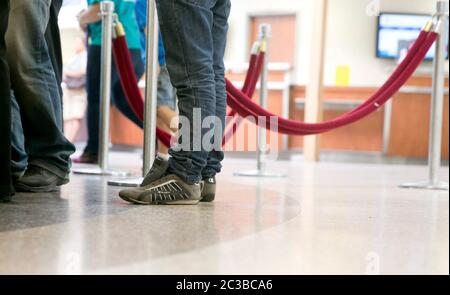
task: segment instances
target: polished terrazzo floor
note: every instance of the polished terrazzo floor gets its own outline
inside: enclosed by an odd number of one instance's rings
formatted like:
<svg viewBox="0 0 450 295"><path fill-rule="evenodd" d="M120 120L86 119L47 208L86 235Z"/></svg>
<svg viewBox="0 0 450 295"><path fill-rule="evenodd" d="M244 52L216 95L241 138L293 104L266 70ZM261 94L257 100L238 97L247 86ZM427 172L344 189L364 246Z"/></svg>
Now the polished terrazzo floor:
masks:
<svg viewBox="0 0 450 295"><path fill-rule="evenodd" d="M196 206L174 206L152 207L128 205L117 197L119 188L107 186L107 177L72 175L72 181L60 193L46 194L17 194L13 203L0 205L0 274L248 274L449 274L449 195L444 192L398 189L397 184L425 179L427 171L424 166L412 166L329 163L307 164L299 158L289 162L285 161L268 163L269 170L288 174L287 178L266 178L262 179L235 177L232 173L254 169L254 161L238 159L226 159L224 173L219 177L220 185L216 203ZM112 153L112 165L123 170L130 169L136 172L140 161L139 154ZM448 181L448 169L442 169L442 179Z"/></svg>

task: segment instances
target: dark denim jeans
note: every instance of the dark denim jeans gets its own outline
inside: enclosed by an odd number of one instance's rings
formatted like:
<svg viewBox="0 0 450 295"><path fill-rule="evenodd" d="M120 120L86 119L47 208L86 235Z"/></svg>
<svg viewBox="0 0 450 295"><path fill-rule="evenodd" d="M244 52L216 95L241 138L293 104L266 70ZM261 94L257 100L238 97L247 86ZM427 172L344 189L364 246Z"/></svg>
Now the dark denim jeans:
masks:
<svg viewBox="0 0 450 295"><path fill-rule="evenodd" d="M170 149L170 170L189 183L197 183L203 178L211 177L220 172L222 167L221 162L224 157L223 151L219 147L212 151L208 150L201 144L200 150L196 149L195 142L202 142L205 135L214 132L221 142L225 124L226 106L226 90L224 76L224 65L223 60L226 43L228 27L228 21L231 5L230 0L156 0L161 30L166 51L166 61L172 84L177 90L180 116L189 120L190 129L189 148L177 149ZM213 124L207 128L202 128L202 120L212 116L220 119L221 125ZM201 109L201 123L194 120L194 109ZM221 146L216 141L215 146ZM201 134L201 138L197 137Z"/></svg>
<svg viewBox="0 0 450 295"><path fill-rule="evenodd" d="M98 153L99 147L100 94L100 80L101 58L101 46L89 46L88 51L87 80L87 96L88 102L87 113L88 135L88 143L85 149L85 152ZM115 63L113 62L111 82L112 92L112 102L118 109L124 115L142 129L143 124L135 114L129 105L126 97L123 91L118 73L115 66ZM140 49L130 49L131 54L136 76L139 80L142 76L144 72L144 66L141 57Z"/></svg>
<svg viewBox="0 0 450 295"><path fill-rule="evenodd" d="M12 133L11 146L12 144L11 166L12 172L19 174L26 170L28 163L28 156L25 150L25 139L23 131L20 112L20 108L12 90L11 92L11 115L12 125L11 129Z"/></svg>
<svg viewBox="0 0 450 295"><path fill-rule="evenodd" d="M63 63L61 43L60 31L58 23L58 19L59 13L63 3L62 4L63 0L51 0L50 12L49 21L45 34L45 38L47 42L50 57L56 76L58 83L59 88L62 98L62 93L63 93L61 85L63 76Z"/></svg>
<svg viewBox="0 0 450 295"><path fill-rule="evenodd" d="M50 23L51 0L13 0L11 4L9 27L6 36L8 62L10 66L12 88L19 107L25 141L25 147L28 157L28 163L42 167L51 171L61 177L65 177L70 171L71 164L70 155L74 153L75 147L64 137L63 130L62 105L58 75L59 69L55 69L52 60L51 52L60 51L59 37L53 40L52 45L59 49L50 48L45 36ZM56 26L57 22L52 22L51 26Z"/></svg>
<svg viewBox="0 0 450 295"><path fill-rule="evenodd" d="M1 0L0 3L0 198L7 196L13 192L11 180L10 161L11 148L10 145L11 138L10 97L10 84L9 71L6 58L6 48L4 40L8 22L9 8L9 0Z"/></svg>
<svg viewBox="0 0 450 295"><path fill-rule="evenodd" d="M62 90L61 86L62 78L63 65L61 47L60 33L58 23L58 15L62 5L62 0L52 0L50 10L49 22L45 33L45 37L47 44L51 61L54 69L58 83L58 87L62 97ZM12 119L12 157L11 155L12 163L11 168L13 173L19 174L27 168L28 162L28 156L25 150L25 141L20 114L20 108L16 99L14 96L14 92L12 92L12 113L11 111Z"/></svg>

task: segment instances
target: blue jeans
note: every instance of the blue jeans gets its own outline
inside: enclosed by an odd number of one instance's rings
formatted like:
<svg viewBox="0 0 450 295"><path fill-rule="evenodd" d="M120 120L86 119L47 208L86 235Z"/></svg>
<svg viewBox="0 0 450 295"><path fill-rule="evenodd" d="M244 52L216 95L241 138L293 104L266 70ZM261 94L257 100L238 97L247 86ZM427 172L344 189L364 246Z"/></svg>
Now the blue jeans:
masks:
<svg viewBox="0 0 450 295"><path fill-rule="evenodd" d="M177 89L178 103L180 115L188 120L190 129L189 148L175 149L170 149L170 171L190 183L197 183L203 178L213 177L222 170L221 162L224 157L223 151L216 147L221 145L226 113L226 89L224 77L225 70L223 61L228 27L228 21L231 5L230 0L156 0L161 30L166 51L166 61L172 84ZM220 120L221 126L214 124L208 128L202 128L194 119L194 109L201 110L201 123L206 118L214 116ZM211 151L202 144L198 151L195 142L202 142L205 135L210 133L215 132L221 143L215 142L216 149ZM180 138L183 142L187 139ZM201 138L197 138L200 133Z"/></svg>
<svg viewBox="0 0 450 295"><path fill-rule="evenodd" d="M6 48L4 40L8 22L9 8L9 1L2 1L0 3L0 202L2 197L9 196L13 191L10 167L10 140L11 136L10 97L10 82L9 71L6 58Z"/></svg>
<svg viewBox="0 0 450 295"><path fill-rule="evenodd" d="M13 173L20 173L26 170L28 163L28 156L25 150L25 139L22 126L20 112L20 108L16 99L13 92L11 90L11 126L12 134L11 143L12 147L11 162L11 168Z"/></svg>
<svg viewBox="0 0 450 295"><path fill-rule="evenodd" d="M28 164L39 166L48 170L61 177L66 177L71 167L70 155L74 154L75 148L65 137L63 133L62 103L58 75L58 71L53 64L52 52L56 52L53 46L60 46L59 39L55 39L50 47L45 37L49 27L52 4L61 1L51 0L13 0L11 4L10 19L6 38L8 62L10 67L12 89L20 110L20 116L25 140L25 148L28 158ZM15 146L20 149L21 141L19 133ZM21 123L17 120L13 125L16 132L20 132L17 126ZM15 113L13 117L16 121L19 115ZM53 22L52 26L57 26L57 22Z"/></svg>
<svg viewBox="0 0 450 295"><path fill-rule="evenodd" d="M101 46L91 45L88 49L87 82L87 98L88 102L87 113L88 137L88 142L84 152L87 152L96 154L99 150L100 99L100 90ZM144 126L131 108L124 93L114 61L113 63L111 78L112 96L112 102L118 109L118 110L134 123L141 128ZM137 79L139 80L144 72L144 66L142 62L140 49L130 49L130 51Z"/></svg>
<svg viewBox="0 0 450 295"><path fill-rule="evenodd" d="M173 110L177 109L176 108L176 97L175 90L171 83L169 74L166 66L162 65L160 68L160 72L158 77L157 98L157 106L159 107L166 106Z"/></svg>

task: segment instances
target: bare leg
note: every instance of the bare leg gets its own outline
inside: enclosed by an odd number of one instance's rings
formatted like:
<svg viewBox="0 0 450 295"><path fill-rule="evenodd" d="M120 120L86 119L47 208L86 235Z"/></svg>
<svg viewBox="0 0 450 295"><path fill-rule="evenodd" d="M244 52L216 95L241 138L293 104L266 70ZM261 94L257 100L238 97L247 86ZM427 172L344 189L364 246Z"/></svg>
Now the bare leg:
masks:
<svg viewBox="0 0 450 295"><path fill-rule="evenodd" d="M157 126L164 131L171 134L175 133L177 130L176 126L178 126L178 117L175 111L173 111L170 107L164 106L162 106L157 108ZM167 155L169 150L169 148L165 146L160 142L159 141L158 148L158 153L165 155Z"/></svg>

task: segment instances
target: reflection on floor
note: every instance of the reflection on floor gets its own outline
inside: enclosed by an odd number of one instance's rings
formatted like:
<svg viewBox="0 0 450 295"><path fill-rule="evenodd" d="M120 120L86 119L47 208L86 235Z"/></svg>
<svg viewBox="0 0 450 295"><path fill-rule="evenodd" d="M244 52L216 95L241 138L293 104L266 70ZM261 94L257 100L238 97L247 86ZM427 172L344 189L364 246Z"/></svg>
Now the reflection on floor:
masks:
<svg viewBox="0 0 450 295"><path fill-rule="evenodd" d="M184 207L150 207L127 205L116 196L120 188L106 186L107 177L72 175L72 181L58 194L18 194L12 204L0 205L0 274L36 273L55 274L124 274L413 274L449 274L449 193L398 189L397 184L426 178L426 166L408 166L329 163L311 164L298 160L290 162L282 161L267 164L271 170L289 174L285 179L260 179L235 177L232 173L254 168L254 161L228 159L225 163L225 172L219 177L220 185L216 203ZM138 171L140 159L138 154L112 153L112 166L125 170L133 167L134 173ZM448 181L448 169L442 169L442 179Z"/></svg>

